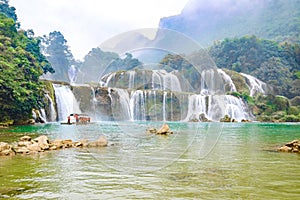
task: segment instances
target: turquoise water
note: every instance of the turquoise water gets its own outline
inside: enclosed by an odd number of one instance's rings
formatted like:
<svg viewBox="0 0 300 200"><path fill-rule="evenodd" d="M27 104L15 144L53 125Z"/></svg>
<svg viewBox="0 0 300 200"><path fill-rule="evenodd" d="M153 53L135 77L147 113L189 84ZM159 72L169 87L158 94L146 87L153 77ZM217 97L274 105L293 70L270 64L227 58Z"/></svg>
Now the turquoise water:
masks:
<svg viewBox="0 0 300 200"><path fill-rule="evenodd" d="M300 137L300 124L228 123L168 123L174 134L167 137L154 135L146 135L145 130L150 127L159 127L161 123L101 122L93 124L80 126L64 126L55 123L51 124L30 126L20 126L0 130L0 141L12 142L24 135L29 135L33 137L43 134L47 135L50 139L71 139L75 141L84 138L95 141L100 135L104 135L108 138L110 146L103 148L82 149L77 148L46 152L35 155L0 157L0 198L15 199L295 199L299 197L300 191L300 154L275 152L277 148L287 142Z"/></svg>

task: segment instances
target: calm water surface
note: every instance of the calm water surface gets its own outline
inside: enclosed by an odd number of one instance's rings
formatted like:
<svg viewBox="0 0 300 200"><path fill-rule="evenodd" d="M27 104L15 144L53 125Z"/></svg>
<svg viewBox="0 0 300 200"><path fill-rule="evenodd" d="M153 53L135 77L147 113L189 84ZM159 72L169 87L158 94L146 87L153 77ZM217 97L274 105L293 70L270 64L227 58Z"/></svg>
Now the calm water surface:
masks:
<svg viewBox="0 0 300 200"><path fill-rule="evenodd" d="M226 123L168 123L174 134L167 137L154 135L146 135L145 130L149 127L159 127L161 123L105 122L101 122L83 126L65 126L54 123L42 125L13 127L9 129L0 129L0 141L12 142L24 135L29 135L33 137L44 134L51 139L71 139L75 141L85 138L91 140L96 140L100 135L104 135L108 138L110 146L103 148L93 148L89 149L77 148L46 152L35 155L0 157L0 198L15 199L297 199L300 195L300 154L280 153L275 151L280 145L300 137L300 124Z"/></svg>

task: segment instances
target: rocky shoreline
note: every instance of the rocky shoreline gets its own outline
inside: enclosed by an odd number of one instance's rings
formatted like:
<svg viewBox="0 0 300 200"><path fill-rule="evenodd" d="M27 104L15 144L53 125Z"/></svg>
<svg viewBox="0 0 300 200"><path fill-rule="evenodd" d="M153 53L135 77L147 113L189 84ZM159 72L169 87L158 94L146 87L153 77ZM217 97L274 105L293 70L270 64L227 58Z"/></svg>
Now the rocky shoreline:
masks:
<svg viewBox="0 0 300 200"><path fill-rule="evenodd" d="M27 155L34 154L42 152L62 149L69 148L95 147L105 147L108 145L108 141L106 137L102 136L99 137L98 140L90 142L86 139L83 139L79 141L75 142L69 139L65 140L58 139L51 141L49 140L47 136L43 135L33 139L29 136L25 136L21 137L18 141L10 144L5 142L0 142L0 156L13 156L19 154Z"/></svg>

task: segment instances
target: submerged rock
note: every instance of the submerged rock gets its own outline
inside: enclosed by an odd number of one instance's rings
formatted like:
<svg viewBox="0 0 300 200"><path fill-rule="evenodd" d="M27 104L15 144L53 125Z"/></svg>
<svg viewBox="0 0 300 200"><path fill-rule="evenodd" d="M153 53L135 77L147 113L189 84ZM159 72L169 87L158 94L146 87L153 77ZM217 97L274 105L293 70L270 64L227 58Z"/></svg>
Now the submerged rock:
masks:
<svg viewBox="0 0 300 200"><path fill-rule="evenodd" d="M106 138L107 137L101 136L100 135L99 139L93 142L89 142L87 145L89 147L104 147L108 145L108 142Z"/></svg>

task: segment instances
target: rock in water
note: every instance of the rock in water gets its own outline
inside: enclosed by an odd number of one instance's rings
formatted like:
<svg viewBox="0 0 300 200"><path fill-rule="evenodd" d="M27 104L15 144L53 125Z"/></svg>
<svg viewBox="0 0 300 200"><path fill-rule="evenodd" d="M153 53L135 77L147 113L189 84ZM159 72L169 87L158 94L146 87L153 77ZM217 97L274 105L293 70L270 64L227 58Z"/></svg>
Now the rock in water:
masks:
<svg viewBox="0 0 300 200"><path fill-rule="evenodd" d="M284 152L289 152L300 153L300 141L298 140L294 140L290 142L285 144L285 145L279 148L278 150Z"/></svg>
<svg viewBox="0 0 300 200"><path fill-rule="evenodd" d="M170 133L170 129L168 125L167 124L163 124L163 126L155 133L158 134L166 134Z"/></svg>
<svg viewBox="0 0 300 200"><path fill-rule="evenodd" d="M98 140L96 141L96 145L102 147L109 145L108 144L107 138L104 136L100 136Z"/></svg>
<svg viewBox="0 0 300 200"><path fill-rule="evenodd" d="M4 156L13 155L16 153L12 150L12 146L7 143L3 142L0 142L0 156Z"/></svg>
<svg viewBox="0 0 300 200"><path fill-rule="evenodd" d="M156 134L157 132L158 131L154 128L150 128L146 130L146 133L149 134Z"/></svg>
<svg viewBox="0 0 300 200"><path fill-rule="evenodd" d="M34 139L35 142L37 142L39 147L43 150L48 150L49 148L49 140L47 136L43 135L41 136L40 136Z"/></svg>
<svg viewBox="0 0 300 200"><path fill-rule="evenodd" d="M20 138L19 141L31 141L31 137L29 136L24 136Z"/></svg>

